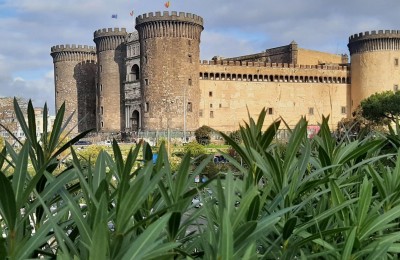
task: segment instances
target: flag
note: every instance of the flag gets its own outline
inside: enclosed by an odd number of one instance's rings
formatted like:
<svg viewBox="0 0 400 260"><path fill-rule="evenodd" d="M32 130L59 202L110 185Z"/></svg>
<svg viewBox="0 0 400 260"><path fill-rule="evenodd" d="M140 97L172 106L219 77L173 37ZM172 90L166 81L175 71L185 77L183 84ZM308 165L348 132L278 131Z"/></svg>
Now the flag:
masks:
<svg viewBox="0 0 400 260"><path fill-rule="evenodd" d="M117 19L117 14L112 14L111 18L113 18Z"/></svg>
<svg viewBox="0 0 400 260"><path fill-rule="evenodd" d="M130 12L130 16L133 16L134 15L134 11L133 10Z"/></svg>
<svg viewBox="0 0 400 260"><path fill-rule="evenodd" d="M169 8L170 4L170 1L168 1L164 4L166 8Z"/></svg>

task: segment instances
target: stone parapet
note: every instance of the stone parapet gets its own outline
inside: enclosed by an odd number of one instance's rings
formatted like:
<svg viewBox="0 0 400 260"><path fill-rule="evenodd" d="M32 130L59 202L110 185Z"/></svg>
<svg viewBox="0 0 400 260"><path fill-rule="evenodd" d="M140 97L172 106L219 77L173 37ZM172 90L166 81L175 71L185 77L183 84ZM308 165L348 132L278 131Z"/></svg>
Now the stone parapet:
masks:
<svg viewBox="0 0 400 260"><path fill-rule="evenodd" d="M197 15L189 13L172 11L170 14L168 11L164 11L163 13L159 12L154 12L156 13L151 12L146 14L139 15L136 19L136 25L139 25L143 23L158 21L177 21L184 22L195 23L201 26L203 26L203 18Z"/></svg>
<svg viewBox="0 0 400 260"><path fill-rule="evenodd" d="M125 28L111 28L105 29L101 29L94 32L94 41L96 44L97 48L97 52L100 52L110 50L115 50L118 48L123 48L122 44L125 43L126 37L127 37L127 33Z"/></svg>
<svg viewBox="0 0 400 260"><path fill-rule="evenodd" d="M66 61L76 61L80 62L82 61L95 62L96 60L96 51L95 47L91 46L83 45L67 44L65 45L58 45L51 47L51 52L50 54L53 58L53 62Z"/></svg>
<svg viewBox="0 0 400 260"><path fill-rule="evenodd" d="M373 31L369 32L369 31L363 33L355 34L349 37L349 42L348 47L351 55L355 53L360 53L365 52L385 50L400 50L400 30L381 30L377 31Z"/></svg>
<svg viewBox="0 0 400 260"><path fill-rule="evenodd" d="M161 37L174 37L194 39L200 41L200 34L203 29L203 19L199 16L188 13L179 12L179 16L176 11L170 14L167 10L162 16L160 12L156 12L155 15L152 13L141 15L136 18L136 27L135 27L138 31L141 38L142 39Z"/></svg>
<svg viewBox="0 0 400 260"><path fill-rule="evenodd" d="M207 65L230 66L236 66L241 67L245 66L250 67L255 67L278 68L291 68L308 69L331 70L342 70L344 71L349 70L349 66L331 65L302 65L296 64L296 65L289 63L273 63L259 62L237 61L215 60L204 60L199 62L202 65Z"/></svg>

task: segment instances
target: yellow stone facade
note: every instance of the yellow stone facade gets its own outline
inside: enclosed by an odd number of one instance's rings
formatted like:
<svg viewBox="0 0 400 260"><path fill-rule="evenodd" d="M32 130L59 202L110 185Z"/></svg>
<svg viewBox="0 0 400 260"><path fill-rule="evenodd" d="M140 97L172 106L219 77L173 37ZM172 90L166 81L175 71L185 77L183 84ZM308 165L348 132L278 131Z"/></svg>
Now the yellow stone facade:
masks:
<svg viewBox="0 0 400 260"><path fill-rule="evenodd" d="M289 126L294 126L302 116L306 117L310 124L316 124L321 121L322 115L330 115L331 127L335 127L338 121L347 115L348 102L347 97L350 87L348 80L349 73L346 66L297 66L285 64L276 64L250 63L239 65L233 65L213 64L207 63L200 66L200 87L201 91L200 106L200 125L206 125L222 131L232 131L238 129L239 124L248 119L248 111L255 119L263 107L267 108L266 126L270 124L275 120L280 118L284 119Z"/></svg>

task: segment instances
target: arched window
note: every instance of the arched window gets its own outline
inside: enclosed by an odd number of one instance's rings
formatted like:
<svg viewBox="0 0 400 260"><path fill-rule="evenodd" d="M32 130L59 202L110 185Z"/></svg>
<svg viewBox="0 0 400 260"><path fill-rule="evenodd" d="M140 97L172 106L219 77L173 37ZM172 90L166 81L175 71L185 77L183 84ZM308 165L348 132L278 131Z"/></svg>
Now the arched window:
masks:
<svg viewBox="0 0 400 260"><path fill-rule="evenodd" d="M134 64L131 69L132 79L134 81L136 81L140 79L139 76L139 66L136 64Z"/></svg>

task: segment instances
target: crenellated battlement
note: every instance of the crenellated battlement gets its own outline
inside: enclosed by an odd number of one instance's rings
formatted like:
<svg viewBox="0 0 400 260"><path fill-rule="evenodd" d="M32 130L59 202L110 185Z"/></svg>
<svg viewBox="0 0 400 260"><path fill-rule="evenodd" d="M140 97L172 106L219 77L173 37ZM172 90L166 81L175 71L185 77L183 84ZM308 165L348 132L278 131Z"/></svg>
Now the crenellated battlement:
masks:
<svg viewBox="0 0 400 260"><path fill-rule="evenodd" d="M234 66L239 67L254 67L279 68L292 68L307 69L330 70L340 70L344 71L349 70L349 66L331 65L302 65L296 64L296 65L289 63L274 63L258 62L238 61L216 60L204 60L199 62L201 63L199 64L204 65Z"/></svg>
<svg viewBox="0 0 400 260"><path fill-rule="evenodd" d="M67 44L65 45L58 45L51 47L51 52L60 52L62 51L67 52L69 51L74 52L78 51L83 52L95 52L95 50L96 50L94 46L82 45L71 44Z"/></svg>
<svg viewBox="0 0 400 260"><path fill-rule="evenodd" d="M350 42L367 39L386 38L400 38L400 30L377 30L379 31L374 30L372 31L367 31L363 33L363 32L349 36L349 41Z"/></svg>
<svg viewBox="0 0 400 260"><path fill-rule="evenodd" d="M53 58L53 62L68 61L87 62L85 61L92 62L96 62L96 49L95 47L86 45L67 44L65 45L58 45L51 47L51 52L50 54Z"/></svg>
<svg viewBox="0 0 400 260"><path fill-rule="evenodd" d="M173 11L170 13L169 11L165 11L163 12L154 12L156 13L151 12L146 14L139 15L136 19L136 23L137 25L143 23L157 21L178 21L185 22L196 23L202 26L203 26L203 18L197 15L190 13L181 12Z"/></svg>
<svg viewBox="0 0 400 260"><path fill-rule="evenodd" d="M162 13L158 12L141 15L136 18L136 24L135 28L138 30L140 38L144 39L160 37L164 37L187 38L196 40L200 40L200 35L203 29L203 18L199 16L189 13L179 12L179 15L176 11L170 12L166 11Z"/></svg>
<svg viewBox="0 0 400 260"><path fill-rule="evenodd" d="M118 36L123 35L124 37L127 33L126 28L105 28L97 30L94 33L94 38L109 36Z"/></svg>
<svg viewBox="0 0 400 260"><path fill-rule="evenodd" d="M380 30L378 31L368 31L363 33L355 34L349 37L349 41L348 46L350 54L361 53L375 51L389 51L396 50L396 51L400 50L400 30Z"/></svg>

